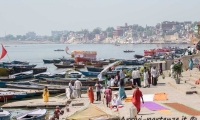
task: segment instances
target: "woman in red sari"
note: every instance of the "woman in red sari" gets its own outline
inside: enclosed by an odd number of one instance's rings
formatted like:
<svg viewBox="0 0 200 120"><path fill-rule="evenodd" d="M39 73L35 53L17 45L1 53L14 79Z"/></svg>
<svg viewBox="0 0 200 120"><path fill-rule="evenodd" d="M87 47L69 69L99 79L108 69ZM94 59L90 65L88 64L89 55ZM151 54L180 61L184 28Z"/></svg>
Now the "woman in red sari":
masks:
<svg viewBox="0 0 200 120"><path fill-rule="evenodd" d="M104 95L105 93L106 104L108 108L110 106L108 106L111 101L112 95L112 91L110 87L106 88L108 89L105 89Z"/></svg>
<svg viewBox="0 0 200 120"><path fill-rule="evenodd" d="M88 96L91 104L92 103L94 102L94 95L92 86L90 84L90 86L87 91Z"/></svg>
<svg viewBox="0 0 200 120"><path fill-rule="evenodd" d="M140 98L142 98L143 105L144 103L143 96L141 91L140 91L138 87L137 87L133 93L132 101L133 105L137 108L137 115L140 111L141 103Z"/></svg>

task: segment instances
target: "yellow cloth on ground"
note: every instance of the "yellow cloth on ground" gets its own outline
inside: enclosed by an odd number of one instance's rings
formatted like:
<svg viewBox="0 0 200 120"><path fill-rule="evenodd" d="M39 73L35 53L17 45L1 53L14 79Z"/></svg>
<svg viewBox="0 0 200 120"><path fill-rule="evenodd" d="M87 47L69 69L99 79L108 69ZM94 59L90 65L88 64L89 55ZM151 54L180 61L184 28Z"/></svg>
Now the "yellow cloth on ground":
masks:
<svg viewBox="0 0 200 120"><path fill-rule="evenodd" d="M158 111L164 114L171 114L171 111L169 110L160 110Z"/></svg>
<svg viewBox="0 0 200 120"><path fill-rule="evenodd" d="M160 101L167 100L167 94L165 93L156 93L154 96L154 101Z"/></svg>
<svg viewBox="0 0 200 120"><path fill-rule="evenodd" d="M48 102L49 94L49 93L48 89L44 89L43 92L42 96L44 101L44 102Z"/></svg>
<svg viewBox="0 0 200 120"><path fill-rule="evenodd" d="M128 102L132 102L132 95L131 95L127 96L127 98L123 101Z"/></svg>

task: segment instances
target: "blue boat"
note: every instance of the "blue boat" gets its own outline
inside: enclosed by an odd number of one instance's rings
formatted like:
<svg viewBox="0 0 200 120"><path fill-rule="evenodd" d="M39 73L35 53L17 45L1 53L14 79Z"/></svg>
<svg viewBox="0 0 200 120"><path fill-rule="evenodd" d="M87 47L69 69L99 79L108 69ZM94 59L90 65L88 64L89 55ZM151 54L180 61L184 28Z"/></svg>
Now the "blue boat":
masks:
<svg viewBox="0 0 200 120"><path fill-rule="evenodd" d="M50 63L54 63L54 60L43 59L43 62L47 64Z"/></svg>
<svg viewBox="0 0 200 120"><path fill-rule="evenodd" d="M6 83L1 81L0 82L0 88L5 88L6 87Z"/></svg>
<svg viewBox="0 0 200 120"><path fill-rule="evenodd" d="M29 65L29 62L23 61L19 61L15 60L10 63L12 64L18 64Z"/></svg>
<svg viewBox="0 0 200 120"><path fill-rule="evenodd" d="M126 60L122 61L122 63L120 64L125 65L141 65L145 63L141 61L136 60L138 59L134 59L132 60Z"/></svg>
<svg viewBox="0 0 200 120"><path fill-rule="evenodd" d="M25 97L27 98L32 97L36 95L36 93L32 92L26 92L26 96Z"/></svg>
<svg viewBox="0 0 200 120"><path fill-rule="evenodd" d="M97 72L85 71L78 71L80 72L84 75L88 77L97 77L100 73L101 72Z"/></svg>
<svg viewBox="0 0 200 120"><path fill-rule="evenodd" d="M0 120L10 120L11 118L11 113L8 111L0 109Z"/></svg>
<svg viewBox="0 0 200 120"><path fill-rule="evenodd" d="M87 70L91 72L101 72L103 69L104 68L92 67L87 67Z"/></svg>
<svg viewBox="0 0 200 120"><path fill-rule="evenodd" d="M2 93L13 94L12 98L10 99L13 100L20 100L26 97L27 95L27 94L23 92L18 92L10 91L8 92L0 92Z"/></svg>
<svg viewBox="0 0 200 120"><path fill-rule="evenodd" d="M16 64L6 64L1 66L5 67L3 68L8 68L19 67L32 68L36 67L38 65L32 64L34 65L30 65Z"/></svg>
<svg viewBox="0 0 200 120"><path fill-rule="evenodd" d="M28 72L23 72L15 74L9 76L9 78L14 78L14 80L26 79L34 77L33 76L33 71L26 71Z"/></svg>
<svg viewBox="0 0 200 120"><path fill-rule="evenodd" d="M29 111L25 113L20 114L14 117L14 119L19 120L45 120L46 115L47 111L46 109L34 109L36 110Z"/></svg>
<svg viewBox="0 0 200 120"><path fill-rule="evenodd" d="M62 61L59 59L53 59L54 63L60 63Z"/></svg>

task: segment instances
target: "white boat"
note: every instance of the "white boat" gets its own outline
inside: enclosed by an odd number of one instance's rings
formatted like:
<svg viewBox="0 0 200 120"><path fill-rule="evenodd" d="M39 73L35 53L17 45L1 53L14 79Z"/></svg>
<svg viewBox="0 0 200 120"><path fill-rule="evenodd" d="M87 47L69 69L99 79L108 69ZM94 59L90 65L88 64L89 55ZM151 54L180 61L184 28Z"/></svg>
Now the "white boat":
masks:
<svg viewBox="0 0 200 120"><path fill-rule="evenodd" d="M71 71L67 73L67 76L70 78L79 78L83 77L83 74L81 72L75 71Z"/></svg>
<svg viewBox="0 0 200 120"><path fill-rule="evenodd" d="M45 120L45 118L47 111L46 109L37 109L24 113L20 114L14 117L15 120Z"/></svg>
<svg viewBox="0 0 200 120"><path fill-rule="evenodd" d="M10 120L11 114L9 111L4 110L0 109L0 120Z"/></svg>

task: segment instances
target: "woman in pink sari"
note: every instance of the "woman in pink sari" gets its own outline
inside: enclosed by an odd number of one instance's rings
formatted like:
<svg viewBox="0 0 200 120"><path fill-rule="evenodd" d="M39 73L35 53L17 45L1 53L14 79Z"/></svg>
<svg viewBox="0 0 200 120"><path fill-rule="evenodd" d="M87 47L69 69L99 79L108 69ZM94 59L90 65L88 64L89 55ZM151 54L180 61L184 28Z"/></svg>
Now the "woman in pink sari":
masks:
<svg viewBox="0 0 200 120"><path fill-rule="evenodd" d="M107 88L107 90L106 88L104 94L106 95L104 96L106 100L106 104L108 108L110 106L108 106L111 101L112 95L112 91L110 87Z"/></svg>

